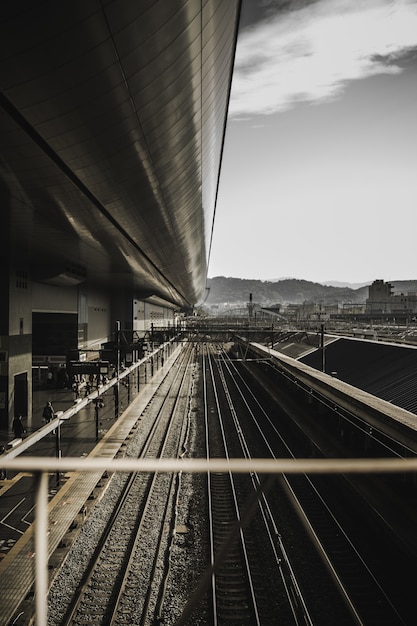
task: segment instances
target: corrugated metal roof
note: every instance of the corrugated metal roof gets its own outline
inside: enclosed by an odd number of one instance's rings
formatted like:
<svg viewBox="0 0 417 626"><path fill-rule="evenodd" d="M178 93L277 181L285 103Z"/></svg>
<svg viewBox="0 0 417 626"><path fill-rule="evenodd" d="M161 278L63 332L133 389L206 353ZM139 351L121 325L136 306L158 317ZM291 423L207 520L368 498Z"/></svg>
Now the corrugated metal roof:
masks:
<svg viewBox="0 0 417 626"><path fill-rule="evenodd" d="M411 346L385 343L347 338L340 338L326 346L325 361L327 374L333 373L341 380L409 411L417 414L417 348ZM320 350L316 350L298 359L304 363L321 371L322 365L322 356Z"/></svg>

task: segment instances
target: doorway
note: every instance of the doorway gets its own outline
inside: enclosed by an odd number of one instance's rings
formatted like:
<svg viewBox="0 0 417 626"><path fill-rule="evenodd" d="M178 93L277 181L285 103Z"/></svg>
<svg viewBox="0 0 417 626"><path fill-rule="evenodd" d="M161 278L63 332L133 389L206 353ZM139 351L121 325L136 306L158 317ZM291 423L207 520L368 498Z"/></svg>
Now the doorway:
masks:
<svg viewBox="0 0 417 626"><path fill-rule="evenodd" d="M28 379L27 372L23 372L14 376L14 412L15 416L20 414L25 417L29 416L28 415Z"/></svg>

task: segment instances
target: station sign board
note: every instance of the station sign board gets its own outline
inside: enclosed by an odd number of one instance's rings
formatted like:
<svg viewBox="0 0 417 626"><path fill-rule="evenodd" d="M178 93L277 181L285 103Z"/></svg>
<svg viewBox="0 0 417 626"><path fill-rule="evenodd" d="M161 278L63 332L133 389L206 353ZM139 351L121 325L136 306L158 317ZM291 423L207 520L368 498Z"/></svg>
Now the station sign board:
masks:
<svg viewBox="0 0 417 626"><path fill-rule="evenodd" d="M81 374L109 374L109 361L70 361L69 366L70 373L74 375Z"/></svg>

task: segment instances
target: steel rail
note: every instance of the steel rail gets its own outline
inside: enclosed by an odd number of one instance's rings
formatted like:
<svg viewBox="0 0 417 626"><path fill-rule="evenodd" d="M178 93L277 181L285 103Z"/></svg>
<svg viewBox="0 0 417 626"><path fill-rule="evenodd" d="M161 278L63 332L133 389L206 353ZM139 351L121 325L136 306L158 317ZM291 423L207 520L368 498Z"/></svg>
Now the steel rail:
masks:
<svg viewBox="0 0 417 626"><path fill-rule="evenodd" d="M170 481L163 514L161 520L158 542L155 551L150 578L150 584L156 577L157 568L162 562L163 547L164 525L168 519L170 526L170 533L172 537L175 520L174 510L170 519L168 512L169 507L178 497L178 491L181 483L177 481L177 474L173 473L170 476ZM182 393L188 383L188 397L190 384L188 368L192 355L189 350L176 373L175 382L179 379L178 388L171 387L175 392L174 403L170 411L169 421L159 455L161 459L168 445L175 418L178 414ZM135 558L135 549L140 537L144 518L151 504L151 497L156 489L156 479L159 474L155 474L150 491L150 496L147 500L143 518L140 525L136 542L123 579L123 585L120 589L114 614L119 607L124 589L127 582L130 568ZM140 620L140 624L144 626L148 621L150 611L152 595L152 585L149 584L144 603ZM153 621L159 622L161 609L163 602L166 580L162 577L162 588L160 587L156 597ZM177 456L180 457L180 451L184 444L185 439L183 415L179 418L182 424L179 437L175 445ZM116 624L116 619L111 619L109 626ZM167 560L164 564L165 572Z"/></svg>
<svg viewBox="0 0 417 626"><path fill-rule="evenodd" d="M265 493L261 488L262 482L257 472L250 474L251 479L254 491L260 493L258 504L272 552L274 556L286 594L287 599L293 615L296 624L305 624L308 626L312 626L313 622L303 596L290 560L285 549L282 539L279 540L280 555L278 554L276 544L274 540L275 537L281 537L277 527ZM244 430L241 425L230 394L228 392L227 397L230 404L243 453L245 458L250 459L251 453L244 434ZM237 392L245 404L251 418L256 422L255 416L247 401L242 389L238 384L236 380L236 375L240 375L237 369L232 373L232 368L223 355L222 361L235 385ZM219 361L217 361L217 366L219 370L223 384L227 387L227 382L223 370ZM285 561L286 569L288 570L289 576L283 571L281 560ZM246 385L248 391L253 395L252 391L242 379L243 384Z"/></svg>
<svg viewBox="0 0 417 626"><path fill-rule="evenodd" d="M246 540L242 525L242 518L238 500L237 489L232 472L228 472L231 491L233 499L234 510L238 524L240 544L243 555L247 580L250 592L252 607L256 624L261 625L256 595L254 587L248 553ZM224 417L223 417L212 364L212 359L209 357L209 363L211 376L215 397L217 412L224 450L227 458L230 458L228 448ZM224 550L221 546L216 559L221 562L221 557L223 554ZM228 393L228 390L223 388L228 402L229 410L231 410ZM215 560L212 566L215 567ZM233 420L233 410L231 412Z"/></svg>
<svg viewBox="0 0 417 626"><path fill-rule="evenodd" d="M175 475L176 479L175 490L175 497L172 523L169 544L166 551L165 570L162 579L156 604L154 619L155 623L162 623L164 620L163 615L163 611L166 601L166 597L169 585L169 579L171 571L172 561L172 552L174 545L176 533L174 530L177 522L179 511L179 504L181 496L183 473L180 472ZM179 458L183 458L187 451L187 445L190 439L191 429L192 398L194 383L194 373L192 373L189 381L187 409L185 423L180 440L182 451L180 454L180 446L178 449ZM193 370L195 370L196 363L194 361Z"/></svg>
<svg viewBox="0 0 417 626"><path fill-rule="evenodd" d="M212 492L211 475L208 471L207 476L208 516L209 528L210 561L213 565L215 559L214 548L214 540L213 525L214 527L213 513ZM208 403L207 388L206 365L206 356L203 350L203 374L204 412L206 444L206 458L208 462L210 460L209 441L209 418ZM211 576L211 602L213 617L213 626L217 626L218 622L217 615L217 602L215 588L215 575L214 570L212 567Z"/></svg>
<svg viewBox="0 0 417 626"><path fill-rule="evenodd" d="M281 479L289 500L293 502L294 509L317 549L342 596L351 615L356 624L362 624L361 619L354 605L344 584L343 583L317 534L313 528L296 493L284 474ZM316 493L318 497L338 528L338 532L343 536L371 578L395 613L397 613L386 594L342 527L308 475L304 476L311 487L309 488ZM274 431L280 439L288 452L294 458L292 452L276 427L267 414L249 386L233 363L229 358L229 367L234 370L241 383L259 408ZM250 408L248 402L244 399L246 405L252 416L252 418L271 456L275 458L275 455L264 434L263 430L254 414ZM239 389L235 376L231 374L236 385Z"/></svg>
<svg viewBox="0 0 417 626"><path fill-rule="evenodd" d="M115 505L115 509L110 517L87 569L82 578L77 594L67 610L63 624L73 624L82 603L84 595L88 590L93 573L101 561L103 551L108 543L110 535L120 515L127 503L135 483L143 474L136 472L130 474ZM108 620L108 624L114 624L121 597L134 557L136 546L138 542L154 485L157 477L157 473L149 472L149 484L146 489L146 502L139 515L137 528L133 530L128 552L129 556L124 564L124 573L120 581L116 582L117 588L111 592L115 595L111 608L111 616ZM151 446L155 444L156 433L161 421L167 418L164 414L164 408L171 398L170 393L180 374L181 367L175 369L173 379L170 383L169 390L155 416L154 421L142 445L140 456L144 458L149 453ZM170 430L170 426L168 422L164 431L164 440L159 445L159 454L162 456ZM174 409L178 401L178 395L174 401ZM167 375L161 384L165 383L169 377ZM187 358L183 353L183 362Z"/></svg>
<svg viewBox="0 0 417 626"><path fill-rule="evenodd" d="M355 623L360 625L362 622L352 602L346 589L334 568L323 546L313 528L286 476L284 474L281 478L283 486L288 496L289 501L291 501L309 536L313 542L322 558L352 617ZM246 391L252 398L276 434L291 457L295 458L292 451L251 389L233 364L229 359L230 368L234 368L236 375L240 378L242 386L246 387ZM243 398L247 408L272 458L276 458L274 452L265 436L264 432L255 415L251 409L244 395L236 381L236 376L232 377ZM293 570L289 561L286 562L289 568L291 580L295 585L295 590L299 589ZM309 624L311 620L302 597L300 594L299 599L301 606L305 608L304 616ZM315 487L307 474L306 479L309 483L314 491L316 491ZM343 528L339 530L343 533Z"/></svg>

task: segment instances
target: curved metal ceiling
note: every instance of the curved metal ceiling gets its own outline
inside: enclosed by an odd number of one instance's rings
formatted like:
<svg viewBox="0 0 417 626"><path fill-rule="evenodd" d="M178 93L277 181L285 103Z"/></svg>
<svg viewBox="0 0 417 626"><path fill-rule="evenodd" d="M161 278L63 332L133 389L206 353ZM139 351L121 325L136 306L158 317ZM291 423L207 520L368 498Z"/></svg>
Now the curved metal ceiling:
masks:
<svg viewBox="0 0 417 626"><path fill-rule="evenodd" d="M29 266L35 280L53 280L70 274L102 285L127 285L135 295L152 294L179 305L193 304L201 298L205 287L208 250L213 220L236 41L240 4L238 0L176 0L162 1L104 0L22 1L3 8L0 24L0 162L1 244L16 267Z"/></svg>

